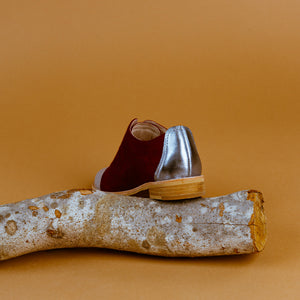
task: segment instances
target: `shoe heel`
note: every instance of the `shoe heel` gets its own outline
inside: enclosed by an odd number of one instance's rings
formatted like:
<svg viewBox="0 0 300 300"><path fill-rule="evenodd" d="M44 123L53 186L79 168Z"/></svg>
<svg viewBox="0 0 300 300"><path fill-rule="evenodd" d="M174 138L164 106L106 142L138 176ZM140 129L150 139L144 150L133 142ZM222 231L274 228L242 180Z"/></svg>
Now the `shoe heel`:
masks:
<svg viewBox="0 0 300 300"><path fill-rule="evenodd" d="M204 181L204 175L200 176L186 178L182 178L173 180L168 180L160 182L155 186L149 188L149 194L150 198L160 200L179 200L193 198L203 196L205 192Z"/></svg>

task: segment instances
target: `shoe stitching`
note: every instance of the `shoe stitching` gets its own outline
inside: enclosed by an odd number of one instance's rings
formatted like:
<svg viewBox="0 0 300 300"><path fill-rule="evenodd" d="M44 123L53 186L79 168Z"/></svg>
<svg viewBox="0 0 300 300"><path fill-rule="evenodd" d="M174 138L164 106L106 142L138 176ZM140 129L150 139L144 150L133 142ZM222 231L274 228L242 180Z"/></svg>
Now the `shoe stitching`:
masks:
<svg viewBox="0 0 300 300"><path fill-rule="evenodd" d="M185 131L183 126L181 126L181 130L184 137L184 142L187 156L188 164L188 172L187 176L191 176L191 154L189 150L188 143L189 141L187 136L186 131Z"/></svg>
<svg viewBox="0 0 300 300"><path fill-rule="evenodd" d="M168 146L170 131L167 131L165 135L165 141L163 145L163 151L161 159L156 170L154 175L156 180L159 180L159 173L161 172L162 166L165 160L167 151L168 151Z"/></svg>

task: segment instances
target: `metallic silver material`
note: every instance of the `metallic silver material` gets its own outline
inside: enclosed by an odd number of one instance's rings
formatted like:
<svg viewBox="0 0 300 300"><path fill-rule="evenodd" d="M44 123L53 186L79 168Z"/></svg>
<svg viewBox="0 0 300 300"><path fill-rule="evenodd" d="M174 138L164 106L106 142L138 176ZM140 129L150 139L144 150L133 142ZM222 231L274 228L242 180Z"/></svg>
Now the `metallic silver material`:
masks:
<svg viewBox="0 0 300 300"><path fill-rule="evenodd" d="M189 128L179 125L180 126L175 126L168 129L165 134L162 156L154 175L154 180L157 181L196 176L200 176L202 169L201 161L195 144L193 136Z"/></svg>
<svg viewBox="0 0 300 300"><path fill-rule="evenodd" d="M101 179L104 172L107 168L106 167L98 171L95 177L94 183L94 187L99 190L100 190Z"/></svg>

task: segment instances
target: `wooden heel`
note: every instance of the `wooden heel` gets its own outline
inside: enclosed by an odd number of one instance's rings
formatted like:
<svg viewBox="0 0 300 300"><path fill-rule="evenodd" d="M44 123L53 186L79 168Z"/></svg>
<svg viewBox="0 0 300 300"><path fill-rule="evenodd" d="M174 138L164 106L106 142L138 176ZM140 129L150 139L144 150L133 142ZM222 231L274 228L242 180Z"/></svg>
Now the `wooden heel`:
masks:
<svg viewBox="0 0 300 300"><path fill-rule="evenodd" d="M160 200L177 200L193 198L203 196L205 192L204 185L204 176L195 176L197 177L184 178L172 180L161 182L161 184L156 186L149 187L149 192L150 198Z"/></svg>
<svg viewBox="0 0 300 300"><path fill-rule="evenodd" d="M205 191L204 182L204 176L202 175L200 176L189 177L160 181L152 182L148 182L141 185L132 189L123 191L115 192L113 193L124 195L135 195L138 193L145 191L149 191L149 198L160 200L179 200L199 197L204 195ZM95 191L97 190L93 185L93 190Z"/></svg>

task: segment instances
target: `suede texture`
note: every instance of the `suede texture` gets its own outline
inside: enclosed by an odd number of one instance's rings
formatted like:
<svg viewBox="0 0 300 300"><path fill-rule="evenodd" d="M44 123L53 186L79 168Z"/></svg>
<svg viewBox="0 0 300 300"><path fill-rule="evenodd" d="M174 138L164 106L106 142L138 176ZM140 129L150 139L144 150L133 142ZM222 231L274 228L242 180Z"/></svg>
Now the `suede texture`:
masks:
<svg viewBox="0 0 300 300"><path fill-rule="evenodd" d="M147 141L142 141L134 137L131 132L131 124L135 119L130 122L119 148L113 161L103 174L101 179L100 188L103 191L114 192L132 189L146 182L154 181L154 174L161 158L165 134L163 133L154 139Z"/></svg>

